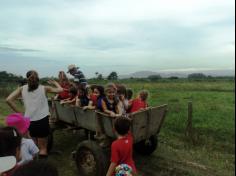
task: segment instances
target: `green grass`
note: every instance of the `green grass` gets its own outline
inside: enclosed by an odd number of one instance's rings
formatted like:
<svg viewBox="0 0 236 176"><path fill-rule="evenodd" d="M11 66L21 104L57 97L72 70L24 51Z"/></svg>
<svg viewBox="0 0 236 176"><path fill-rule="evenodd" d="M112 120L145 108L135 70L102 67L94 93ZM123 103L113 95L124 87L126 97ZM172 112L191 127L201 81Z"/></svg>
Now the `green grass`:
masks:
<svg viewBox="0 0 236 176"><path fill-rule="evenodd" d="M134 90L134 97L140 89L146 89L150 92L149 105L154 106L164 104L169 104L168 113L159 137L159 147L151 156L145 157L135 153L135 161L141 175L157 176L172 176L176 175L191 176L203 176L207 175L212 176L219 175L230 176L234 175L235 153L235 107L235 83L231 81L222 81L210 82L205 81L197 82L185 82L187 81L169 82L144 83L138 82L126 83L126 85ZM58 166L61 175L71 176L78 175L75 164L70 157L70 153L75 149L78 142L85 139L83 131L80 131L75 134L71 132L60 130L55 133L55 145L53 149L60 150L64 153L60 155L51 155L50 160ZM193 139L186 137L185 133L187 118L187 107L190 100L193 104ZM4 101L0 99L0 124L2 122L1 118L10 113L10 109L6 105Z"/></svg>

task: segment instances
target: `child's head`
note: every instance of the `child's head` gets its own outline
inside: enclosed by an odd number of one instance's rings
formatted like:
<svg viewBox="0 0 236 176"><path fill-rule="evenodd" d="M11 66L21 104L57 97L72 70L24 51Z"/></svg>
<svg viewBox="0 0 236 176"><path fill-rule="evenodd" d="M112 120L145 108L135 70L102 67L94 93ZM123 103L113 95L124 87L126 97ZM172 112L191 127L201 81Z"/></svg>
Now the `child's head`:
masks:
<svg viewBox="0 0 236 176"><path fill-rule="evenodd" d="M117 92L117 89L115 85L116 84L110 83L108 84L107 84L105 89L105 93L108 99L114 99Z"/></svg>
<svg viewBox="0 0 236 176"><path fill-rule="evenodd" d="M7 126L16 128L20 134L21 136L22 134L22 136L27 134L29 126L30 126L30 118L26 117L25 117L20 113L13 113L15 114L11 114L6 117L5 121Z"/></svg>
<svg viewBox="0 0 236 176"><path fill-rule="evenodd" d="M122 164L118 165L115 169L115 176L132 176L132 169L129 165L125 164Z"/></svg>
<svg viewBox="0 0 236 176"><path fill-rule="evenodd" d="M148 91L147 90L143 90L139 92L139 97L142 101L146 101L148 97Z"/></svg>
<svg viewBox="0 0 236 176"><path fill-rule="evenodd" d="M129 88L127 89L126 90L127 99L130 100L132 99L133 93L132 89Z"/></svg>
<svg viewBox="0 0 236 176"><path fill-rule="evenodd" d="M131 123L130 119L129 119L125 117L120 117L116 119L114 125L115 130L118 134L119 135L123 136L124 135L125 135L129 132L131 124Z"/></svg>
<svg viewBox="0 0 236 176"><path fill-rule="evenodd" d="M60 83L66 81L68 81L68 79L64 71L59 71L58 78Z"/></svg>
<svg viewBox="0 0 236 176"><path fill-rule="evenodd" d="M17 130L13 127L2 127L4 128L0 128L0 157L9 156L15 156L18 161L20 160L20 155L21 141L21 137Z"/></svg>
<svg viewBox="0 0 236 176"><path fill-rule="evenodd" d="M75 97L77 95L77 91L79 91L73 86L71 87L70 87L69 91L70 97Z"/></svg>
<svg viewBox="0 0 236 176"><path fill-rule="evenodd" d="M12 176L30 176L34 175L35 176L58 176L58 171L56 167L52 165L45 161L33 161L31 162L26 164L20 167L16 170Z"/></svg>
<svg viewBox="0 0 236 176"><path fill-rule="evenodd" d="M86 89L82 88L79 88L77 94L79 98L82 98L88 96L88 94L89 88L84 88Z"/></svg>
<svg viewBox="0 0 236 176"><path fill-rule="evenodd" d="M123 98L127 98L126 89L127 88L123 85L118 85L117 88L117 94L120 100L125 99Z"/></svg>
<svg viewBox="0 0 236 176"><path fill-rule="evenodd" d="M93 94L97 96L97 97L101 97L105 96L104 87L99 85L97 85L94 89Z"/></svg>

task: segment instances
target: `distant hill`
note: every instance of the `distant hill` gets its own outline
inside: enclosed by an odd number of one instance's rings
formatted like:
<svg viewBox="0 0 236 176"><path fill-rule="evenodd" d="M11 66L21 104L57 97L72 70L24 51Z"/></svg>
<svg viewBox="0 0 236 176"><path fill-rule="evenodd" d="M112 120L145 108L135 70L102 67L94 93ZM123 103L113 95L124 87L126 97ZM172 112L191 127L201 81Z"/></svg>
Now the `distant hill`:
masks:
<svg viewBox="0 0 236 176"><path fill-rule="evenodd" d="M119 75L119 78L123 79L126 78L146 78L151 75L159 75L164 78L171 77L171 76L175 76L180 78L184 78L188 77L189 74L196 73L202 73L206 75L207 76L235 76L235 70L231 69L233 70L228 69L230 70L207 70L189 71L177 71L173 72L165 71L156 72L150 71L141 71L133 73L126 75Z"/></svg>

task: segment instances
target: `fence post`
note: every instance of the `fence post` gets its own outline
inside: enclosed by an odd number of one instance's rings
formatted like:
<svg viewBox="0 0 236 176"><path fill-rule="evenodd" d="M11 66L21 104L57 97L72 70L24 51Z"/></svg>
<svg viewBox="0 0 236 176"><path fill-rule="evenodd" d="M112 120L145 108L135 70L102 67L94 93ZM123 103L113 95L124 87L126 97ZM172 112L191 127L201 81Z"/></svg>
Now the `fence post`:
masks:
<svg viewBox="0 0 236 176"><path fill-rule="evenodd" d="M188 136L192 138L193 136L193 131L192 120L193 106L191 101L189 102L188 103L188 117L187 122L186 133L185 131L186 136Z"/></svg>

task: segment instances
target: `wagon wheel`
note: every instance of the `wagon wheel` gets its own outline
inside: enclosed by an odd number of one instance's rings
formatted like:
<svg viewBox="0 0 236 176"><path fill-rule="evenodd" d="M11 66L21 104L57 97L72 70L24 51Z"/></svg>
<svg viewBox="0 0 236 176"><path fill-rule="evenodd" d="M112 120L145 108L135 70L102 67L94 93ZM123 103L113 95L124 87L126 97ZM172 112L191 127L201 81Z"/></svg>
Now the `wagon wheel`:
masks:
<svg viewBox="0 0 236 176"><path fill-rule="evenodd" d="M79 174L79 175L88 176L104 176L107 170L107 166L109 162L109 160L107 159L105 154L103 150L96 142L87 140L79 144L76 151L75 158L76 163Z"/></svg>
<svg viewBox="0 0 236 176"><path fill-rule="evenodd" d="M151 155L156 149L158 145L158 139L156 135L151 136L149 139L146 140L143 140L135 144L134 147L135 151L136 151L141 154L146 155Z"/></svg>

